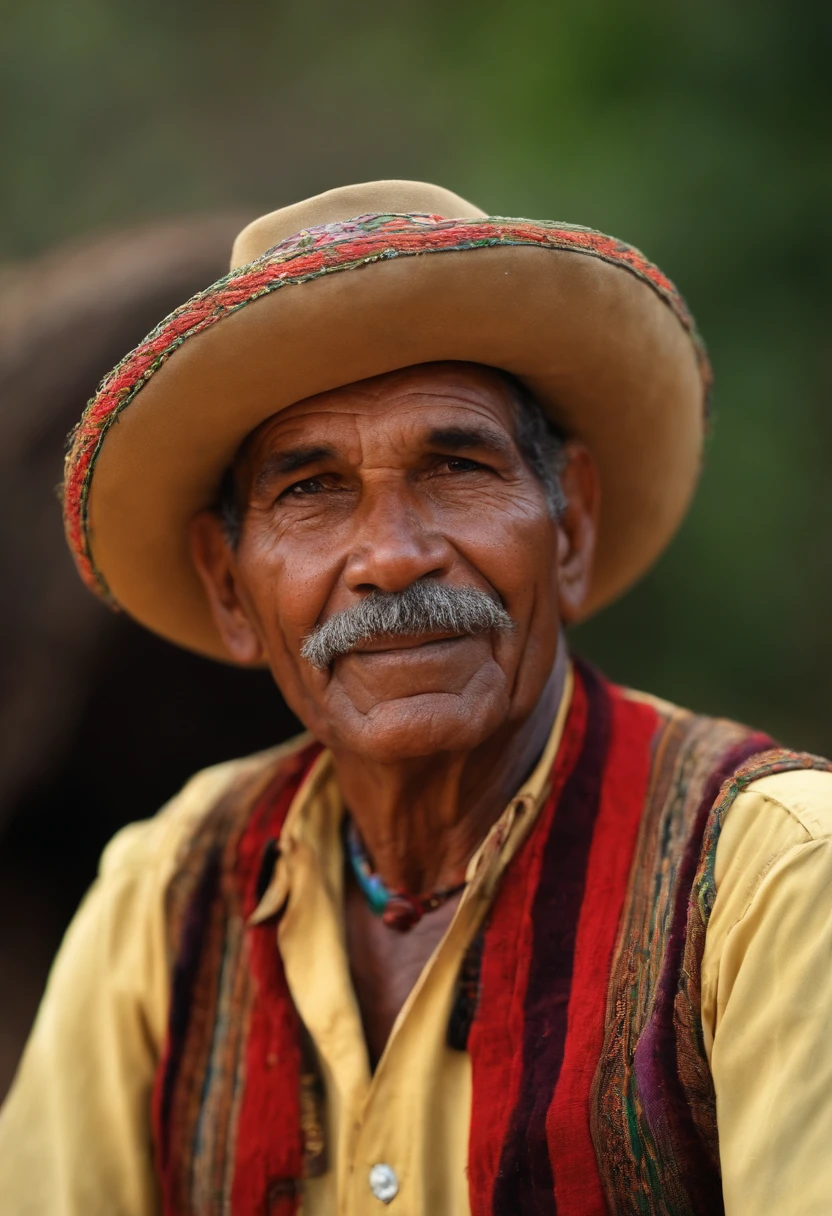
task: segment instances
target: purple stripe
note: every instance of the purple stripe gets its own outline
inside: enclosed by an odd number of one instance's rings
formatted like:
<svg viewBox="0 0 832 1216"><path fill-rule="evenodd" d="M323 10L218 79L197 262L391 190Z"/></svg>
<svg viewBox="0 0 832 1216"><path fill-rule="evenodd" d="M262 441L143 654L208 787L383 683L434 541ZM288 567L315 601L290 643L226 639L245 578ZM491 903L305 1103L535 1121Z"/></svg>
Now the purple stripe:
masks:
<svg viewBox="0 0 832 1216"><path fill-rule="evenodd" d="M533 934L528 985L524 1002L524 1025L521 1085L503 1149L493 1194L494 1216L556 1216L555 1186L546 1133L546 1119L562 1067L578 923L583 900L588 861L598 809L611 732L611 707L608 693L596 672L582 663L575 666L587 696L587 726L578 760L563 788L543 855L539 884L532 904Z"/></svg>

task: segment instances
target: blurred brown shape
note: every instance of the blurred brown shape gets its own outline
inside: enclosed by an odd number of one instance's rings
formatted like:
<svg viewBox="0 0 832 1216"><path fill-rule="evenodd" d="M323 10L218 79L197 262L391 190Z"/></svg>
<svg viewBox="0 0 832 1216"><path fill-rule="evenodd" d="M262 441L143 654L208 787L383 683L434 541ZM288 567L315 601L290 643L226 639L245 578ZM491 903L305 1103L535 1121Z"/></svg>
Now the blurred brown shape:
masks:
<svg viewBox="0 0 832 1216"><path fill-rule="evenodd" d="M39 997L48 963L81 893L92 878L100 848L121 824L152 813L196 768L267 745L291 732L294 723L264 673L239 672L178 651L102 606L82 587L64 543L57 489L66 437L102 376L174 307L224 273L232 240L247 216L222 215L191 218L115 233L50 251L33 261L0 269L0 586L0 919L0 1096L5 1091Z"/></svg>
<svg viewBox="0 0 832 1216"><path fill-rule="evenodd" d="M69 723L83 705L91 650L112 630L113 622L81 588L64 548L54 490L61 477L60 447L102 374L176 304L223 272L223 258L237 225L235 219L210 217L195 223L184 222L114 235L48 253L32 263L4 268L0 274L0 517L5 521L0 542L0 581L6 590L0 609L0 670L3 674L0 708L0 813L7 813L22 787L56 760Z"/></svg>

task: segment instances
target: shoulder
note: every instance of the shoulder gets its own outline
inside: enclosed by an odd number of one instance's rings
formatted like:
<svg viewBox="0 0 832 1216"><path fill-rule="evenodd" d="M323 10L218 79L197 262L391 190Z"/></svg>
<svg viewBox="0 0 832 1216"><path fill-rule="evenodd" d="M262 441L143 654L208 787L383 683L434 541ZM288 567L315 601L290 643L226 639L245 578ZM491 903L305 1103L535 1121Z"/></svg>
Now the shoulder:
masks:
<svg viewBox="0 0 832 1216"><path fill-rule="evenodd" d="M773 976L778 976L778 990L787 1004L811 977L812 967L827 968L832 907L832 773L828 769L800 767L752 779L733 799L721 825L713 865L713 900L707 925L702 963L702 1020L708 1054L729 1002L741 991L764 991ZM757 978L743 989L737 978L743 975ZM748 1018L758 1016L749 997ZM804 978L797 973L804 966Z"/></svg>
<svg viewBox="0 0 832 1216"><path fill-rule="evenodd" d="M183 788L150 819L129 824L115 835L103 852L98 877L106 883L125 878L132 872L153 872L158 886L164 887L177 867L190 842L197 836L215 811L237 791L247 790L272 778L312 743L311 735L304 733L276 747L242 758L221 763L202 770L190 778Z"/></svg>
<svg viewBox="0 0 832 1216"><path fill-rule="evenodd" d="M655 731L662 743L653 750L662 756L662 768L672 768L681 785L689 788L691 772L698 769L703 793L710 789L708 801L715 799L713 814L719 820L716 833L708 836L717 842L713 876L717 889L728 879L737 880L741 871L744 887L757 882L781 854L798 845L832 840L832 764L822 758L777 750L775 742L762 732L727 719L700 715L649 694L628 689L616 689L617 694L628 704L649 709L655 716Z"/></svg>
<svg viewBox="0 0 832 1216"><path fill-rule="evenodd" d="M230 836L235 816L228 811L244 811L251 805L245 794L264 788L310 746L311 738L304 734L280 746L200 771L152 818L125 826L108 844L101 857L98 876L73 919L53 969L52 990L65 994L47 1004L53 1009L66 1002L65 992L101 987L105 975L107 991L130 991L141 1004L157 1048L163 1039L167 1015L171 918L200 877L211 843L221 846Z"/></svg>
<svg viewBox="0 0 832 1216"><path fill-rule="evenodd" d="M744 812L786 821L797 840L820 840L832 838L832 764L827 768L798 768L768 775L753 781L737 799Z"/></svg>
<svg viewBox="0 0 832 1216"><path fill-rule="evenodd" d="M744 724L728 718L702 714L650 693L621 686L609 685L613 697L632 712L648 713L654 718L657 733L673 737L684 752L699 752L704 763L711 754L715 764L725 758L730 764L731 756L724 757L724 753L740 747L742 756L774 746L773 742L766 734ZM734 767L743 761L738 760Z"/></svg>
<svg viewBox="0 0 832 1216"><path fill-rule="evenodd" d="M742 789L732 801L731 814L737 819L736 806L744 813L755 811L761 815L790 822L800 835L801 828L806 838L822 839L832 835L832 761L797 751L785 751L764 732L730 719L700 714L649 693L611 685L614 694L625 704L648 709L655 714L658 731L671 729L684 738L686 747L712 749L716 760L721 742L730 749L728 756L719 756L726 780L735 773L742 776ZM758 768L760 776L753 775Z"/></svg>
<svg viewBox="0 0 832 1216"><path fill-rule="evenodd" d="M763 881L779 865L801 862L801 853L832 850L832 769L796 767L752 780L734 799L724 819L718 841L714 865L714 880L718 899L713 913L730 910L732 921L741 917Z"/></svg>
<svg viewBox="0 0 832 1216"><path fill-rule="evenodd" d="M771 951L796 950L805 930L819 942L818 919L828 918L832 898L832 772L821 759L793 754L794 768L766 774L747 783L733 799L721 825L713 861L713 902L707 927L703 965L703 1015L715 1025L720 1002L727 999L726 965L732 975L754 941L771 941Z"/></svg>
<svg viewBox="0 0 832 1216"><path fill-rule="evenodd" d="M646 717L650 725L651 771L657 788L671 790L680 813L698 816L703 803L713 806L723 782L743 770L752 758L777 746L767 734L732 719L701 714L651 694L622 687L610 686L613 698L623 710L624 718Z"/></svg>

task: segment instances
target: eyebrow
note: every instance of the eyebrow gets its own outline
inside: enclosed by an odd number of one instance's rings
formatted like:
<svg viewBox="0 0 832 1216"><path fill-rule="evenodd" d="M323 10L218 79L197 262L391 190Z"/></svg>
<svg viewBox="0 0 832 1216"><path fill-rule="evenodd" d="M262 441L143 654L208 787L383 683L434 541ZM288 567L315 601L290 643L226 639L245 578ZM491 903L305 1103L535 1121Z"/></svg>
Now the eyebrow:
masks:
<svg viewBox="0 0 832 1216"><path fill-rule="evenodd" d="M312 445L269 454L254 478L251 493L256 496L267 491L273 479L293 473L335 455L334 449L325 445Z"/></svg>
<svg viewBox="0 0 832 1216"><path fill-rule="evenodd" d="M488 450L502 456L508 456L513 453L514 447L509 437L491 428L474 426L468 427L451 426L432 429L427 436L428 443L444 449L460 451L476 448Z"/></svg>
<svg viewBox="0 0 832 1216"><path fill-rule="evenodd" d="M269 454L254 478L251 489L251 495L256 496L267 492L273 480L297 472L322 460L331 459L337 455L334 449L327 445L308 445ZM429 445L452 451L462 451L478 448L508 457L513 451L511 440L492 428L474 426L466 427L452 426L431 429L426 438Z"/></svg>

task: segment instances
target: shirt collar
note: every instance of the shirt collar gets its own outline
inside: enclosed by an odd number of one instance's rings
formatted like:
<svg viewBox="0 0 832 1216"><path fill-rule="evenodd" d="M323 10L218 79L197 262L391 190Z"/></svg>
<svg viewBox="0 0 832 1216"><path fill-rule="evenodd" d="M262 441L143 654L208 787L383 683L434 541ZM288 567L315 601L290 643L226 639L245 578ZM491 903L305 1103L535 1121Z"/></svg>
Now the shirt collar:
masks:
<svg viewBox="0 0 832 1216"><path fill-rule="evenodd" d="M342 807L331 753L326 749L316 759L292 801L281 831L279 857L267 889L248 922L256 926L279 912L289 898L291 883L291 866L285 863L299 843L307 843L319 856L328 853L330 863L341 864L339 832L332 841L333 817L339 820ZM571 661L567 666L562 696L546 744L534 769L504 810L470 860L466 871L467 895L490 896L499 877L519 849L550 792L550 777L560 744L573 690L574 677ZM324 849L325 842L336 847Z"/></svg>

